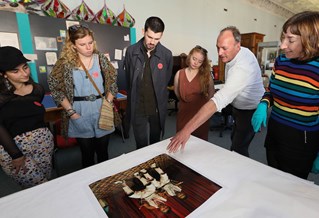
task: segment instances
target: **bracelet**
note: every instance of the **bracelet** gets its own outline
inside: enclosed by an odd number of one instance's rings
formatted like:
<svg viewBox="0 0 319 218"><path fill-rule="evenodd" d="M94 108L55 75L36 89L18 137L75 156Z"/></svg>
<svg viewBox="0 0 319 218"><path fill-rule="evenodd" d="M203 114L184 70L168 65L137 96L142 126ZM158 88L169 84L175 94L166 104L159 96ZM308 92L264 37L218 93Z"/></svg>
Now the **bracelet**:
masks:
<svg viewBox="0 0 319 218"><path fill-rule="evenodd" d="M66 112L68 117L70 117L76 113L77 112L73 109L68 109Z"/></svg>

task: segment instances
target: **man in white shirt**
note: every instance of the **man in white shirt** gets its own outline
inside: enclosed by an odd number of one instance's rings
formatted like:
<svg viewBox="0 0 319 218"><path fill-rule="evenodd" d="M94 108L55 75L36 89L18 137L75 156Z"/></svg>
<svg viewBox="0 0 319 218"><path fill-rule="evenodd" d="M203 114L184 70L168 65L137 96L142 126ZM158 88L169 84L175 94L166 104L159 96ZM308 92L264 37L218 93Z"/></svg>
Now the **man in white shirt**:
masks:
<svg viewBox="0 0 319 218"><path fill-rule="evenodd" d="M220 31L216 44L219 57L223 63L226 63L225 72L225 84L214 96L211 100L204 105L190 121L186 124L184 128L180 131L172 138L170 143L167 148L169 152L177 152L180 148L184 149L185 145L191 134L195 129L211 117L216 111L220 111L229 104L232 104L233 110L234 124L231 137L232 141L231 150L235 151L245 156L249 156L248 149L249 145L255 134L251 122L252 116L264 92L264 89L261 76L261 71L257 60L254 54L248 49L240 46L241 36L239 30L235 27L229 26Z"/></svg>

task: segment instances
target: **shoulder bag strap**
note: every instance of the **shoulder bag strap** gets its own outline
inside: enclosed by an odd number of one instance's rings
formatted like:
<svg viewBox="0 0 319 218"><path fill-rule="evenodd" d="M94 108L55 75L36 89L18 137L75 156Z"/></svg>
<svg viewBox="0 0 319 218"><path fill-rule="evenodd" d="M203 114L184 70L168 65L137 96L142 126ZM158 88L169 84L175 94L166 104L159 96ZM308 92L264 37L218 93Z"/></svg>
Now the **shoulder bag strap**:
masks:
<svg viewBox="0 0 319 218"><path fill-rule="evenodd" d="M85 72L87 76L90 80L94 87L97 91L103 100L103 96L102 94L98 88L96 84L93 80L91 76L88 72L86 68L81 60L79 60L81 65L81 66Z"/></svg>

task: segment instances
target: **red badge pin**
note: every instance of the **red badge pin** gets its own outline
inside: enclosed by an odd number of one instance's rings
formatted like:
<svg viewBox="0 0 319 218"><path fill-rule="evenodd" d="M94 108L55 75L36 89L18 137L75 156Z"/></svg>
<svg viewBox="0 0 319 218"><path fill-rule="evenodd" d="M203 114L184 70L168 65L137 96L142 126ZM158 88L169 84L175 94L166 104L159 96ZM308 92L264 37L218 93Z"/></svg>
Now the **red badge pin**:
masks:
<svg viewBox="0 0 319 218"><path fill-rule="evenodd" d="M34 101L34 104L38 106L42 106L42 104L36 101Z"/></svg>
<svg viewBox="0 0 319 218"><path fill-rule="evenodd" d="M98 72L93 72L92 76L95 78L98 78L99 75Z"/></svg>
<svg viewBox="0 0 319 218"><path fill-rule="evenodd" d="M158 69L162 69L163 68L163 64L161 63L158 64Z"/></svg>

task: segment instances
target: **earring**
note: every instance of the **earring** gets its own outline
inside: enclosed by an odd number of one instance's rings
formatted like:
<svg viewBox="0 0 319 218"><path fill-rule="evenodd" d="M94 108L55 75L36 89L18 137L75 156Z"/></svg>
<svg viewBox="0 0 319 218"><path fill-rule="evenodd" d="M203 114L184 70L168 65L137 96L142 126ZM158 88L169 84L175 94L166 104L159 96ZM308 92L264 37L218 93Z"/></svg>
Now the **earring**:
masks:
<svg viewBox="0 0 319 218"><path fill-rule="evenodd" d="M12 88L12 86L6 76L3 77L5 78L4 81L5 85L8 90L11 90Z"/></svg>

